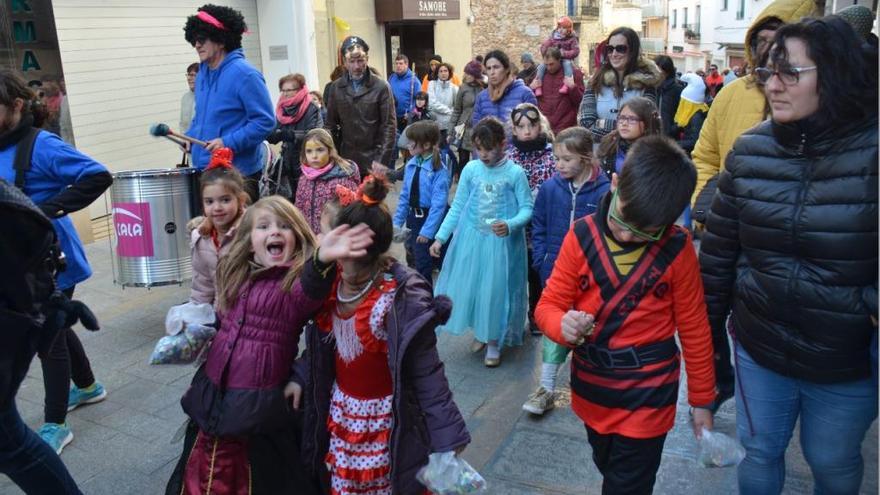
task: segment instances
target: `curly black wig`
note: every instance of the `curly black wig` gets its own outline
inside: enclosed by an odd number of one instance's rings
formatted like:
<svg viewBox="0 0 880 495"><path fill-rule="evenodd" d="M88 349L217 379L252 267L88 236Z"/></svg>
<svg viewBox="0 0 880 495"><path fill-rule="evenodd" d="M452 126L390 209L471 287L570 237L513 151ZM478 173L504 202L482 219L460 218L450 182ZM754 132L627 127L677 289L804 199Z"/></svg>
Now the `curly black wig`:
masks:
<svg viewBox="0 0 880 495"><path fill-rule="evenodd" d="M228 53L241 47L242 35L248 28L241 13L229 7L207 4L197 9L209 14L218 20L226 29L221 29L200 19L196 15L188 16L184 29L186 41L193 45L197 37L202 36L216 43L223 45Z"/></svg>

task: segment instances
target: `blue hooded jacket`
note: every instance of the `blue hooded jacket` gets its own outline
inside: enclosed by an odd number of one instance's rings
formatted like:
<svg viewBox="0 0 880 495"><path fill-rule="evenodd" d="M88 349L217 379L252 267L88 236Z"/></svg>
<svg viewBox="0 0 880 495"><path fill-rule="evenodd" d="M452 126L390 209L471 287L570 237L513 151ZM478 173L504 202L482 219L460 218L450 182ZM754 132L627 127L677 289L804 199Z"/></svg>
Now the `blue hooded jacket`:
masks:
<svg viewBox="0 0 880 495"><path fill-rule="evenodd" d="M484 89L478 94L475 102L472 120L472 124L475 125L484 117L493 116L499 119L505 126L509 137L511 129L510 120L510 115L513 109L518 105L522 103L531 103L537 106L538 103L534 94L530 88L524 84L522 80L516 79L506 88L504 93L500 99L495 103L490 100L488 89Z"/></svg>
<svg viewBox="0 0 880 495"><path fill-rule="evenodd" d="M411 158L405 167L403 186L399 197L398 204L393 220L394 226L403 226L408 216L412 180L417 170L420 175L419 179L419 207L424 208L429 208L428 216L419 232L413 232L412 235L420 235L430 239L434 238L445 216L450 186L450 174L447 162L447 155L441 153L441 169L434 171L432 157L424 158L417 156Z"/></svg>
<svg viewBox="0 0 880 495"><path fill-rule="evenodd" d="M228 53L216 69L210 69L207 63L201 63L196 81L195 96L195 116L186 134L197 139L208 141L219 137L234 153L233 163L244 176L253 175L263 168L263 153L260 145L275 128L276 122L273 105L263 76L245 59L243 49L237 49ZM200 146L194 145L192 149L193 166L198 169L204 169L210 161L210 153Z"/></svg>
<svg viewBox="0 0 880 495"><path fill-rule="evenodd" d="M46 131L40 131L34 144L30 170L25 175L25 193L36 205L45 202L84 177L108 171L105 167L91 158L81 153L54 134ZM92 272L87 260L82 243L69 216L63 216L52 220L61 249L67 259L67 268L58 275L57 285L60 290L65 290L89 278ZM13 164L18 144L0 150L0 178L14 184L15 174Z"/></svg>
<svg viewBox="0 0 880 495"><path fill-rule="evenodd" d="M550 275L564 239L574 221L595 212L603 196L609 191L610 181L603 173L596 171L597 179L585 182L574 196L572 182L563 178L557 173L543 183L538 192L534 207L531 227L533 255L533 267L541 277L542 285L545 284Z"/></svg>
<svg viewBox="0 0 880 495"><path fill-rule="evenodd" d="M392 73L388 80L395 102L395 112L398 119L402 118L405 114L413 109L415 104L415 94L421 91L421 83L416 76L410 69L402 77L396 73Z"/></svg>

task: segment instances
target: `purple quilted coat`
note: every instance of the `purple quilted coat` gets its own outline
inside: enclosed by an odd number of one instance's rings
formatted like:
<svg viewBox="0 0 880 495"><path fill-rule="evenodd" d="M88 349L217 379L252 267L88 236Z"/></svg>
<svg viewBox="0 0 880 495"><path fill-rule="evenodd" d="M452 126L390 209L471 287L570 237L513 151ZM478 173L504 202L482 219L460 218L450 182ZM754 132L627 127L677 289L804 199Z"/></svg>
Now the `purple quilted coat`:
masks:
<svg viewBox="0 0 880 495"><path fill-rule="evenodd" d="M447 321L451 310L451 300L445 296L433 297L431 287L414 271L396 262L390 270L398 285L392 308L386 315L385 322L388 339L388 356L393 385L392 413L394 418L390 440L392 493L402 495L423 493L426 489L414 478L418 469L426 464L430 453L451 451L468 444L471 439L461 414L453 399L436 347L435 327ZM330 480L323 460L329 446L329 436L326 426L332 388L335 378L334 346L321 338L322 334L313 324L307 328L307 348L305 358L297 362L297 380L304 384L304 421L302 454L307 467L326 489Z"/></svg>
<svg viewBox="0 0 880 495"><path fill-rule="evenodd" d="M351 162L352 172L347 172L337 164L327 172L316 179L309 179L305 174L301 175L297 186L295 206L301 211L315 234L321 233L320 222L321 213L324 204L336 198L335 189L337 185L343 185L351 189L357 189L361 179L357 166Z"/></svg>
<svg viewBox="0 0 880 495"><path fill-rule="evenodd" d="M282 291L281 282L287 271L287 267L273 267L258 273L243 285L234 307L220 314L220 328L210 348L207 360L194 377L191 385L181 400L184 410L203 432L217 436L235 436L269 432L279 429L289 418L290 408L283 396L283 388L290 379L292 366L297 354L298 342L303 326L320 307L330 290L334 277L334 269L323 279L311 261L307 261L299 278L289 291Z"/></svg>

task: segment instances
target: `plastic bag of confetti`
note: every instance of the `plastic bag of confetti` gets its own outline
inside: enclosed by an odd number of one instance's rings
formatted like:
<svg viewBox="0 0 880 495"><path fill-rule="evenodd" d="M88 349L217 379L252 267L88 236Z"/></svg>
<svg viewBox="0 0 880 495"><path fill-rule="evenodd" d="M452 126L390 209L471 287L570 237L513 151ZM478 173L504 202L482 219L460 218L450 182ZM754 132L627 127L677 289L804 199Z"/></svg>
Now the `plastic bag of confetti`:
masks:
<svg viewBox="0 0 880 495"><path fill-rule="evenodd" d="M181 333L162 337L158 342L150 356L149 364L153 365L172 364L194 364L216 334L216 329L211 326L185 323Z"/></svg>
<svg viewBox="0 0 880 495"><path fill-rule="evenodd" d="M713 432L703 427L701 437L698 441L698 453L697 460L699 465L705 467L725 467L738 465L744 458L746 454L745 450L737 440L723 433L717 432Z"/></svg>
<svg viewBox="0 0 880 495"><path fill-rule="evenodd" d="M477 494L486 492L486 480L466 461L456 456L455 452L433 453L429 456L429 461L427 465L422 467L417 474L417 479L433 493L441 495Z"/></svg>

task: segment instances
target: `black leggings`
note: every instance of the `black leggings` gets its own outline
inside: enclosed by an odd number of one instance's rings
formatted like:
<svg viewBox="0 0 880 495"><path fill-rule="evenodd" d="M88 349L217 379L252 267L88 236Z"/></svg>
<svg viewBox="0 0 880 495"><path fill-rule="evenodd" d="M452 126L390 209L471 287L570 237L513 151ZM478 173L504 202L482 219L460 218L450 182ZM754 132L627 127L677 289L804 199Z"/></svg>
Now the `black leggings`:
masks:
<svg viewBox="0 0 880 495"><path fill-rule="evenodd" d="M459 153L458 162L456 168L453 172L453 176L459 177L464 167L470 159L471 155L471 151L463 148L459 148Z"/></svg>
<svg viewBox="0 0 880 495"><path fill-rule="evenodd" d="M66 419L68 403L69 388L71 379L78 388L85 388L96 382L89 362L82 345L72 328L65 328L59 331L48 352L40 357L42 366L45 395L44 415L46 423L64 423ZM68 298L73 298L74 286L63 291Z"/></svg>

